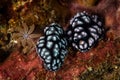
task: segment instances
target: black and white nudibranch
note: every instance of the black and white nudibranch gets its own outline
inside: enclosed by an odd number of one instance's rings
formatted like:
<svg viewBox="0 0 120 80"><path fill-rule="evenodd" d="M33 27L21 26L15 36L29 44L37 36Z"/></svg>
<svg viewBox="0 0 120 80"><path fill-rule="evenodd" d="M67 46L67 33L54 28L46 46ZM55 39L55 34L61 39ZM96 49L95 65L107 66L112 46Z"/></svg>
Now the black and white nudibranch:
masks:
<svg viewBox="0 0 120 80"><path fill-rule="evenodd" d="M70 21L70 25L67 30L66 33L68 37L68 39L72 46L82 52L86 52L87 51L91 48L100 40L104 33L104 29L103 25L104 27L104 22L102 18L95 14L91 15L93 14L88 14L87 12L83 11L84 12L77 13Z"/></svg>
<svg viewBox="0 0 120 80"><path fill-rule="evenodd" d="M45 36L41 37L40 38L38 42L37 43L37 51L39 55L43 60L44 61L44 65L47 70L54 71L58 70L62 65L64 61L66 55L68 51L67 48L68 43L67 42L66 38L64 36L64 32L61 26L55 23L52 23L52 24L44 29Z"/></svg>

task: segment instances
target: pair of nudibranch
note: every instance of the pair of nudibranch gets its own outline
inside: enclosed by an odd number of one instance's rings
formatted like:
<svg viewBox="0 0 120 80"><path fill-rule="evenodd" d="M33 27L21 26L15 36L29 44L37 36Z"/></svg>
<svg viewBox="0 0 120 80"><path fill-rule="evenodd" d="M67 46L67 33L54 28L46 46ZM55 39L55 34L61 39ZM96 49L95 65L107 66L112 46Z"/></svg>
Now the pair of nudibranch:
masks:
<svg viewBox="0 0 120 80"><path fill-rule="evenodd" d="M92 48L103 36L104 32L105 31L103 26L104 26L103 20L97 15L93 14L88 14L88 13L84 11L79 13L78 13L70 20L70 24L65 32L62 27L59 24L55 23L50 24L49 26L44 29L44 32L45 36L41 37L37 43L37 51L40 57L43 59L45 68L48 70L53 71L55 71L59 69L63 63L66 55L67 55L68 51L68 44L71 44L71 46L82 52L85 52Z"/></svg>

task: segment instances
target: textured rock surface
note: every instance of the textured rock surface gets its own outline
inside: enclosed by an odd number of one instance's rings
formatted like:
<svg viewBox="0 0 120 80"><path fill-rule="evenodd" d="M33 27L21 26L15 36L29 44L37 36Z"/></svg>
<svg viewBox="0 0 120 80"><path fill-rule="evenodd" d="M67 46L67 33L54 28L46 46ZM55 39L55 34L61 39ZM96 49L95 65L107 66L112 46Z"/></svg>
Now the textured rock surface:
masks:
<svg viewBox="0 0 120 80"><path fill-rule="evenodd" d="M54 72L51 72L44 69L42 59L39 59L35 50L28 54L23 54L21 51L22 48L14 47L11 48L12 45L6 44L6 46L0 46L1 49L6 50L11 52L9 56L3 61L5 62L0 63L0 80L30 80L54 80L52 79L61 80L80 80L81 78L84 80L93 79L91 80L96 80L97 75L97 79L101 79L101 75L103 76L102 79L107 80L119 80L120 72L120 67L119 69L120 61L120 28L119 15L120 1L118 0L99 0L96 5L93 5L90 7L83 5L82 7L81 4L83 3L78 0L71 0L69 4L66 3L67 0L60 0L60 2L57 2L57 0L27 0L24 1L22 0L15 1L17 0L13 0L9 2L12 3L6 6L8 7L4 7L6 11L3 11L3 13L1 12L0 14L3 16L2 20L0 18L0 25L4 25L4 24L8 27L9 25L9 33L12 34L12 30L19 25L19 22L24 22L28 24L28 26L34 24L35 24L36 28L35 33L39 33L43 34L44 27L52 22L56 22L60 23L63 27L65 29L67 28L69 21L72 17L74 15L79 11L87 10L88 12L97 13L101 15L105 18L105 28L109 29L106 34L105 40L100 41L100 42L97 47L94 48L84 54L80 52L76 52L76 51L70 48L69 47L69 52L67 58L66 56L64 64L58 71ZM4 40L0 37L0 40L3 44ZM10 12L8 13L7 13L7 17L3 14L7 12ZM1 4L0 8L3 7ZM1 32L1 27L0 30Z"/></svg>

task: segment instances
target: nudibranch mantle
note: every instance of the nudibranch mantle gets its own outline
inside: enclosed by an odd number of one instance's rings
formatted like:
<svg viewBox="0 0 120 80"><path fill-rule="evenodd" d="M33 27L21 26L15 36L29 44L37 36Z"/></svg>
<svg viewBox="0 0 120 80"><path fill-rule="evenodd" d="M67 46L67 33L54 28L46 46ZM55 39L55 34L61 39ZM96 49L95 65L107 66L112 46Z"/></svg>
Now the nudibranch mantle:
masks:
<svg viewBox="0 0 120 80"><path fill-rule="evenodd" d="M64 32L61 26L55 23L52 23L52 24L44 29L45 36L41 37L40 38L38 42L37 43L37 51L39 56L43 59L45 68L51 71L55 71L59 69L62 65L64 61L65 57L68 52L67 47L68 44L66 38L64 36Z"/></svg>
<svg viewBox="0 0 120 80"><path fill-rule="evenodd" d="M79 13L78 13L70 20L70 24L66 32L69 42L69 44L70 42L72 46L82 52L85 52L92 48L96 43L100 40L104 33L104 23L102 18L95 14L92 15L91 13L91 15L84 11Z"/></svg>

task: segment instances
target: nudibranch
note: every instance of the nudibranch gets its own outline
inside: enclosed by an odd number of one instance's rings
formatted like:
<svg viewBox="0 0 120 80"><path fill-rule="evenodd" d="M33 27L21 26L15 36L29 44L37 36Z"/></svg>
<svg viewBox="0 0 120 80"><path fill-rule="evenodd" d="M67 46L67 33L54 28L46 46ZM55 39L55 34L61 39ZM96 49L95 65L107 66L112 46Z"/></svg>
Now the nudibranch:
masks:
<svg viewBox="0 0 120 80"><path fill-rule="evenodd" d="M96 14L89 14L85 11L78 13L70 20L70 24L66 32L67 38L68 36L69 44L70 42L72 46L78 50L82 52L85 52L92 48L96 43L98 43L99 40L103 37L104 31L104 22L102 18Z"/></svg>
<svg viewBox="0 0 120 80"><path fill-rule="evenodd" d="M41 37L40 38L38 42L37 43L37 51L39 56L43 59L44 63L44 65L47 70L54 71L58 70L62 65L64 61L65 57L68 52L67 47L68 44L66 38L64 36L64 32L61 26L56 23L53 23L51 24L47 27L44 29L45 36Z"/></svg>

